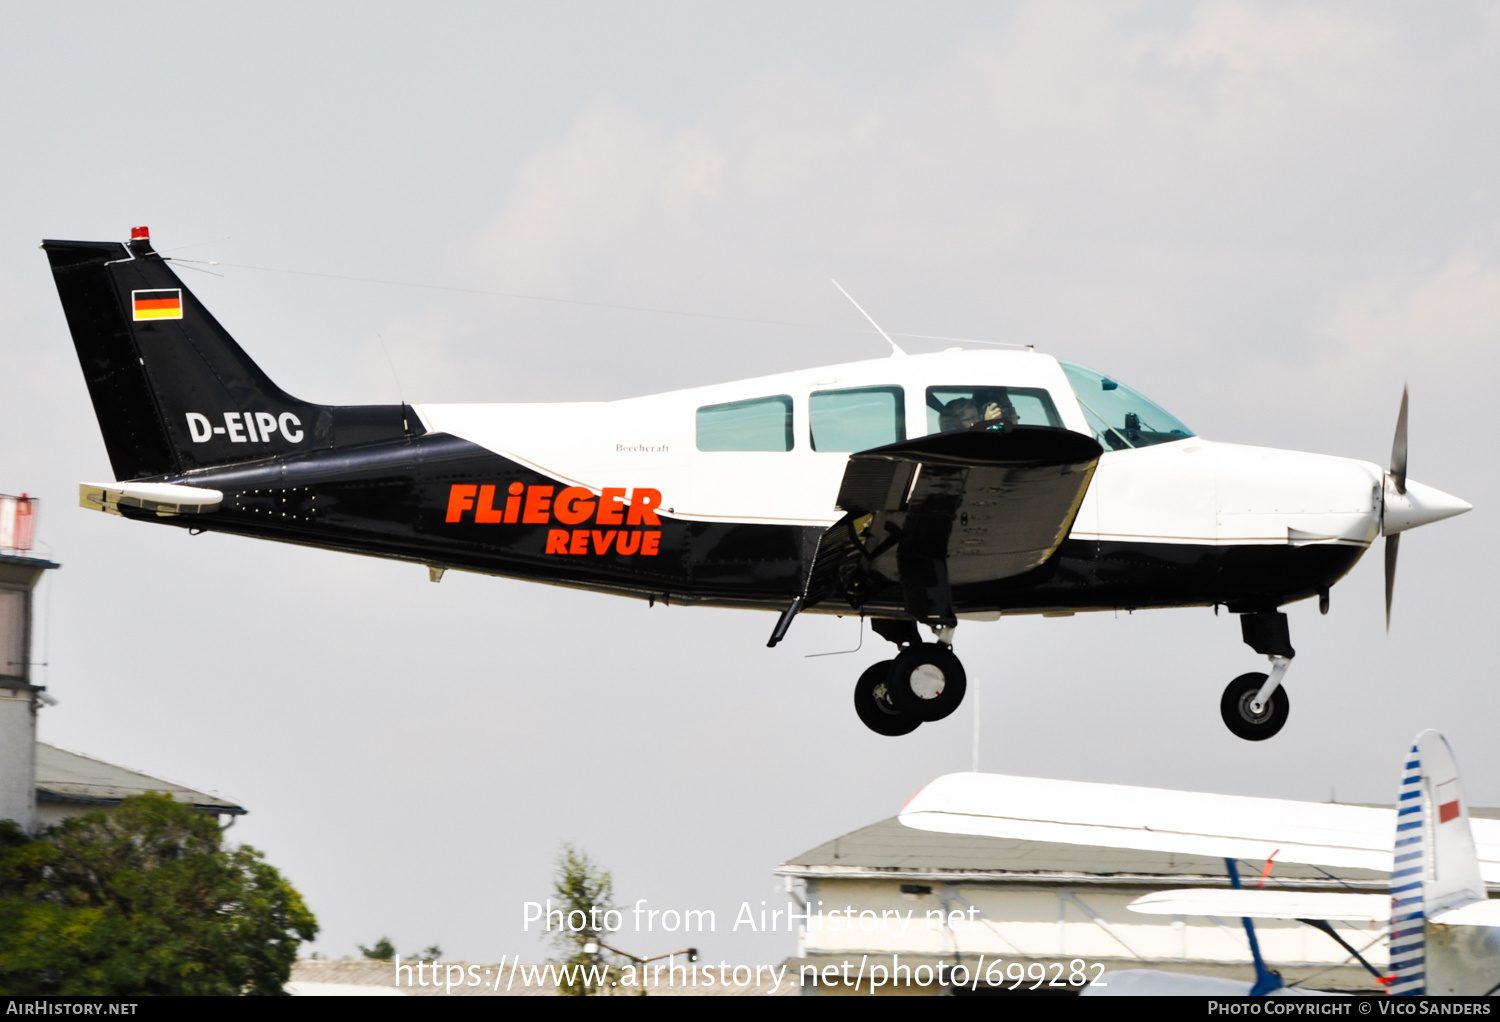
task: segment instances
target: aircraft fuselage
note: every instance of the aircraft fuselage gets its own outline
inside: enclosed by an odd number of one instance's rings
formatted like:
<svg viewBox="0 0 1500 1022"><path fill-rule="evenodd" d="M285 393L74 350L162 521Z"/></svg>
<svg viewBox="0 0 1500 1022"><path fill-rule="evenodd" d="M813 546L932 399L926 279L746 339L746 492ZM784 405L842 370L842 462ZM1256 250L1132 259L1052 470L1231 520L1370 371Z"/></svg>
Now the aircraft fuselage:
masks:
<svg viewBox="0 0 1500 1022"><path fill-rule="evenodd" d="M268 457L160 478L223 491L225 503L214 515L159 519L174 524L409 560L428 565L609 591L681 603L780 609L802 589L808 553L840 513L834 502L849 453L813 450L805 426L810 395L830 389L888 388L900 395L905 428L928 425L927 388L960 385L1041 389L1049 395L1066 428L1093 435L1056 361L1030 352L964 351L875 360L615 402L495 405L416 405L421 434L345 448L273 453L286 437L259 430ZM1015 578L954 583L954 606L961 616L1226 604L1236 610L1269 607L1324 591L1350 570L1379 531L1381 469L1369 462L1217 443L1191 436L1142 448L1105 451L1066 540L1046 565ZM790 451L702 451L694 437L696 409L785 394L793 407ZM900 600L873 600L865 612L901 616ZM809 609L846 614L851 608L834 604Z"/></svg>

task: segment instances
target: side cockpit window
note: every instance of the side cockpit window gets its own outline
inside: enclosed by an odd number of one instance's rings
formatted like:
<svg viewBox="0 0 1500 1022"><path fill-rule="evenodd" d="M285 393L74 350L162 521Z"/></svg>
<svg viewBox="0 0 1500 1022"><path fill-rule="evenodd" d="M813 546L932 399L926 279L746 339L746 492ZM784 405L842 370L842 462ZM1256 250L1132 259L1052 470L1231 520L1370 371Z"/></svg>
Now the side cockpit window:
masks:
<svg viewBox="0 0 1500 1022"><path fill-rule="evenodd" d="M790 451L794 444L792 398L786 394L699 407L696 418L696 444L699 451L739 451L780 452Z"/></svg>
<svg viewBox="0 0 1500 1022"><path fill-rule="evenodd" d="M836 390L814 391L809 400L810 434L812 448L817 451L850 453L879 447L905 439L904 390L897 385Z"/></svg>
<svg viewBox="0 0 1500 1022"><path fill-rule="evenodd" d="M928 388L926 394L928 434L979 427L981 424L997 426L1020 424L1062 428L1062 421L1048 392L1044 389L1003 387L943 386Z"/></svg>
<svg viewBox="0 0 1500 1022"><path fill-rule="evenodd" d="M1184 424L1144 396L1113 379L1078 365L1060 363L1096 439L1107 451L1137 448L1189 438L1195 436Z"/></svg>

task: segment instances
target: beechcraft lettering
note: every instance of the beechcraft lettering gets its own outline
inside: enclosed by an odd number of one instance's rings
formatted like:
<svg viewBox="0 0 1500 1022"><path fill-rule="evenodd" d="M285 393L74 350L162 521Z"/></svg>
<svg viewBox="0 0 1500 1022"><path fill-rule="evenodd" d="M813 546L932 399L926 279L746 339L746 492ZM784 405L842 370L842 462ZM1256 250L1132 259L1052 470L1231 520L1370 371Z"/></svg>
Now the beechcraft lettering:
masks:
<svg viewBox="0 0 1500 1022"><path fill-rule="evenodd" d="M1311 599L1326 613L1332 589L1383 536L1387 625L1393 598L1398 544L1404 532L1469 510L1467 502L1407 477L1407 402L1403 395L1388 467L1363 459L1259 448L1203 438L1157 403L1115 378L1034 350L960 350L883 357L606 402L329 405L300 400L280 389L193 295L139 227L128 242L43 242L117 481L82 484L81 504L132 519L394 559L425 567L434 582L450 569L580 588L657 603L761 610L776 615L766 645L777 646L799 614L858 615L891 649L854 682L854 712L875 733L894 737L951 716L963 701L967 677L954 638L1004 616L1195 607L1234 614L1244 641L1271 669L1238 674L1223 691L1219 713L1232 733L1254 742L1275 736L1289 717L1287 675L1295 655L1285 606ZM1121 669L1128 699L1149 698L1150 666Z"/></svg>
<svg viewBox="0 0 1500 1022"><path fill-rule="evenodd" d="M225 436L232 442L268 442L278 433L291 443L300 443L305 436L299 416L289 412L278 415L267 412L223 412L223 425L214 425L207 415L195 412L184 413L194 443L206 443L216 435Z"/></svg>

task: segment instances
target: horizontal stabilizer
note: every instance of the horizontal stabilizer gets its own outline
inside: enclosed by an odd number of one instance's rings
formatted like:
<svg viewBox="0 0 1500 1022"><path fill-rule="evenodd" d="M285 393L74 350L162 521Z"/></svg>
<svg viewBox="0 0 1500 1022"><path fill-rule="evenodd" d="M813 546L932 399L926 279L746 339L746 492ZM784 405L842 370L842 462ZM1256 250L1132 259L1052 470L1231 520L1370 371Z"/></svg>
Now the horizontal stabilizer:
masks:
<svg viewBox="0 0 1500 1022"><path fill-rule="evenodd" d="M156 512L158 516L211 513L218 510L223 500L223 493L218 490L194 486L154 483L82 483L80 487L80 506L118 515L122 506Z"/></svg>
<svg viewBox="0 0 1500 1022"><path fill-rule="evenodd" d="M1500 927L1500 900L1490 899L1477 899L1429 915L1429 921L1446 925Z"/></svg>

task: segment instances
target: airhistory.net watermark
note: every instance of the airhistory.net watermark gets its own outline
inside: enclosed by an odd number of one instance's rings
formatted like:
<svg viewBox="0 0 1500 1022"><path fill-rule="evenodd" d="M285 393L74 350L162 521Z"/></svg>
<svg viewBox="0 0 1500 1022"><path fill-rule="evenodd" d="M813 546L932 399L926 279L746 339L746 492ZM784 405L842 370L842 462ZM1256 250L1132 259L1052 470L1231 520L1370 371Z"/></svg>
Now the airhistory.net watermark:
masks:
<svg viewBox="0 0 1500 1022"><path fill-rule="evenodd" d="M700 964L674 955L658 962L614 966L604 963L574 964L523 964L519 956L505 956L497 966L468 965L421 960L403 963L398 955L394 961L397 988L423 987L443 989L446 994L464 988L513 993L530 989L579 987L628 993L648 989L761 989L774 994L792 988L838 988L875 994L887 988L994 989L1018 990L1079 989L1087 985L1099 985L1105 966L1076 958L1065 964L992 959L981 954L972 964L922 960L914 965L897 954L888 961L871 962L868 954L820 964L767 966L731 965L727 962Z"/></svg>

